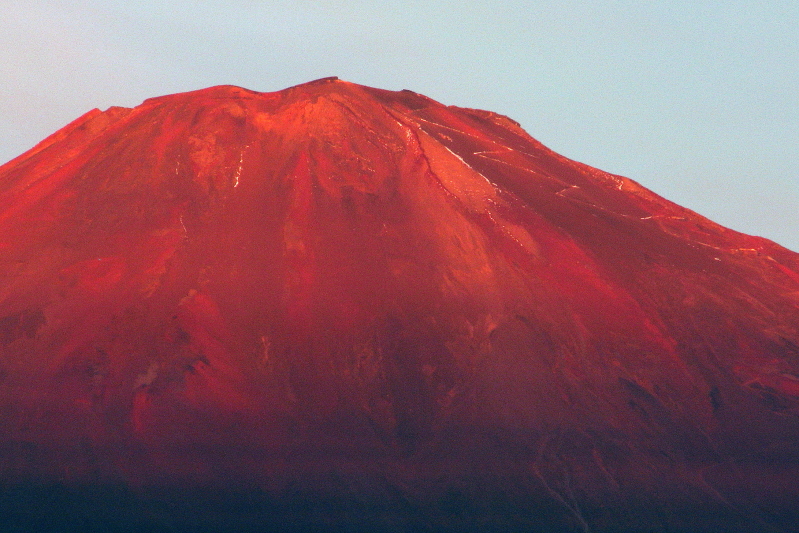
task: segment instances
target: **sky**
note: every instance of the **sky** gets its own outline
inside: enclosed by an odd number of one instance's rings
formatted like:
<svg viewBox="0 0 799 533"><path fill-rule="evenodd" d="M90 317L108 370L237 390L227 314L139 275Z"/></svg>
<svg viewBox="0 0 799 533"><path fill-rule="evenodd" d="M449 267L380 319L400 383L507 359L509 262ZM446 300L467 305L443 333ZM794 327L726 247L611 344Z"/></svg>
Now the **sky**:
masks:
<svg viewBox="0 0 799 533"><path fill-rule="evenodd" d="M411 89L446 104L497 111L518 121L529 134L562 155L635 180L646 187L727 227L768 238L799 252L799 4L796 0L504 1L387 0L199 1L111 0L0 1L0 163L10 160L90 109L138 105L146 98L223 84L236 85L259 91L274 91L326 76L390 90Z"/></svg>

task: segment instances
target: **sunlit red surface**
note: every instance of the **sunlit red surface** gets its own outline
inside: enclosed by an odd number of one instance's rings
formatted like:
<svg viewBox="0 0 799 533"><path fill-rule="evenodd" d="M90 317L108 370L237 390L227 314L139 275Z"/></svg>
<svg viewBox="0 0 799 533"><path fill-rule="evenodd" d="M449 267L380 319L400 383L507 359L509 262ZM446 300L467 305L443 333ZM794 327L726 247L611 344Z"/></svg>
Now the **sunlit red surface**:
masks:
<svg viewBox="0 0 799 533"><path fill-rule="evenodd" d="M270 94L225 86L147 100L139 107L91 111L0 169L0 484L13 520L28 524L41 491L51 490L84 520L148 520L133 510L119 519L102 490L145 510L153 523L189 524L198 512L209 531L233 521L241 528L363 527L367 530L476 530L711 531L790 530L799 509L799 256L767 240L734 232L659 197L636 183L569 160L545 148L506 117L483 111L445 106L410 91L390 92L328 78ZM152 512L159 501L179 501L172 517Z"/></svg>

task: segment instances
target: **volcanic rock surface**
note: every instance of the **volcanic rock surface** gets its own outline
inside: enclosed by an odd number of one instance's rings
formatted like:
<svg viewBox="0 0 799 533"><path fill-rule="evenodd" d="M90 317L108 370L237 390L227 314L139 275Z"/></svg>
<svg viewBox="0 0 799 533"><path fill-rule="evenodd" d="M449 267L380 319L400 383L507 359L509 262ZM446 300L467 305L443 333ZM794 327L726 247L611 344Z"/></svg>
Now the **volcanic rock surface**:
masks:
<svg viewBox="0 0 799 533"><path fill-rule="evenodd" d="M110 519L128 501L126 520L166 519L160 501L180 501L169 522L217 531L235 517L239 528L343 527L352 530L514 530L637 531L790 530L799 513L799 255L764 239L733 232L660 197L632 181L567 159L542 146L510 119L490 112L446 106L411 91L390 92L328 78L270 94L226 86L150 99L137 107L91 111L0 169L0 481L5 512L20 524L32 521L41 491L56 490L73 523ZM212 506L210 494L246 495ZM85 494L116 486L112 499Z"/></svg>

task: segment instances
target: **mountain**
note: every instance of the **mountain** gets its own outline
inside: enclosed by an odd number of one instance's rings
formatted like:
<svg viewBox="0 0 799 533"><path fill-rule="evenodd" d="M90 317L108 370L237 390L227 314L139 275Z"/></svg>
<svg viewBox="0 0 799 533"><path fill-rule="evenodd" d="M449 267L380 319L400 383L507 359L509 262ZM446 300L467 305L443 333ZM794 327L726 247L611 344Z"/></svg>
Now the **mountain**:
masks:
<svg viewBox="0 0 799 533"><path fill-rule="evenodd" d="M728 230L649 191L633 181L567 159L540 145L509 118L490 112L442 105L412 91L386 91L328 78L269 94L224 86L145 100L139 107L92 110L0 169L0 502L12 527L165 527L190 530L505 531L789 531L799 513L799 255L761 238ZM51 502L48 521L42 518L41 501Z"/></svg>

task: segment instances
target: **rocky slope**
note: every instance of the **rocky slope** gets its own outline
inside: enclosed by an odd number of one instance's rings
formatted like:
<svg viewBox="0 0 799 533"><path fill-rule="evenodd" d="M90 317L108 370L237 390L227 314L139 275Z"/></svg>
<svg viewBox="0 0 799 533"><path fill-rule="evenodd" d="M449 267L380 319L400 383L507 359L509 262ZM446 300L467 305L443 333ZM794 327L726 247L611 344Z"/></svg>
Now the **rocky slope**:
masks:
<svg viewBox="0 0 799 533"><path fill-rule="evenodd" d="M447 107L411 91L387 92L329 78L269 94L226 86L146 100L140 107L93 110L0 169L0 472L8 506L25 507L20 487L124 487L141 504L197 490L256 494L266 508L222 510L203 523L213 530L234 514L255 528L279 514L315 526L450 530L552 527L568 530L787 530L797 514L799 461L799 255L761 238L736 233L659 197L634 182L569 160L545 148L507 117L480 110Z"/></svg>

